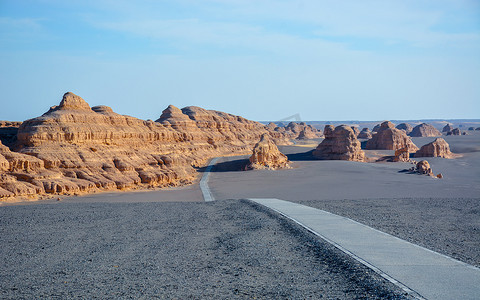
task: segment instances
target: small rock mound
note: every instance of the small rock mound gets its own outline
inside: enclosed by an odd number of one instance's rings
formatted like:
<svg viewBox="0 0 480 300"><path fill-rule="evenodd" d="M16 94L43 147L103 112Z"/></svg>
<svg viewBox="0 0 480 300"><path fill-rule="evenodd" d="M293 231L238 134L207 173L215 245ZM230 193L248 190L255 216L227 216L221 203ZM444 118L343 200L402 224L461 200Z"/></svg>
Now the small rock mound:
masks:
<svg viewBox="0 0 480 300"><path fill-rule="evenodd" d="M455 128L451 130L452 131L447 132L447 136L454 135L460 135L462 134L459 128Z"/></svg>
<svg viewBox="0 0 480 300"><path fill-rule="evenodd" d="M406 147L404 148L403 148L395 150L395 155L393 161L396 162L408 162L410 161L408 148Z"/></svg>
<svg viewBox="0 0 480 300"><path fill-rule="evenodd" d="M416 164L416 171L417 173L426 175L433 176L433 172L428 161L424 160L422 160Z"/></svg>
<svg viewBox="0 0 480 300"><path fill-rule="evenodd" d="M452 130L453 130L453 126L450 124L448 124L444 126L442 130L442 132L448 132Z"/></svg>
<svg viewBox="0 0 480 300"><path fill-rule="evenodd" d="M316 158L328 160L332 160L365 161L365 154L361 149L361 145L351 127L344 125L340 125L335 128L331 125L326 125L324 131L325 138L317 147L313 152L313 154Z"/></svg>
<svg viewBox="0 0 480 300"><path fill-rule="evenodd" d="M443 135L432 125L425 123L423 123L419 125L413 128L414 129L410 132L409 136L414 137L434 137Z"/></svg>
<svg viewBox="0 0 480 300"><path fill-rule="evenodd" d="M442 138L438 138L432 142L425 145L421 147L421 149L415 153L414 157L433 157L452 158L454 154L450 151L449 144Z"/></svg>
<svg viewBox="0 0 480 300"><path fill-rule="evenodd" d="M289 168L289 162L287 156L280 152L275 144L269 135L270 134L263 134L260 141L254 146L253 153L249 160L250 162L246 169L269 169L274 170L278 169Z"/></svg>
<svg viewBox="0 0 480 300"><path fill-rule="evenodd" d="M408 135L413 129L413 128L410 124L406 123L402 123L396 126L397 129L405 131L406 134Z"/></svg>
<svg viewBox="0 0 480 300"><path fill-rule="evenodd" d="M363 128L361 132L358 134L357 138L364 139L371 139L372 137L372 132L368 129L370 128Z"/></svg>
<svg viewBox="0 0 480 300"><path fill-rule="evenodd" d="M384 121L381 125L377 133L371 139L367 141L366 145L366 149L373 150L396 150L404 148L407 148L409 152L415 152L419 149L416 146L406 134L403 130L396 129L392 123L388 121Z"/></svg>

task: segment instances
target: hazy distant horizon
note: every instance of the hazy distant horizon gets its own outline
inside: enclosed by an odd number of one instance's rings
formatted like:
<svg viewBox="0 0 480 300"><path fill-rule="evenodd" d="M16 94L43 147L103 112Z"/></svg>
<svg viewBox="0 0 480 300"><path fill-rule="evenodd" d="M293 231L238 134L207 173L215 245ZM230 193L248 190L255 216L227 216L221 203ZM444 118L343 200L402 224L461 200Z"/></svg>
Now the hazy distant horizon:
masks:
<svg viewBox="0 0 480 300"><path fill-rule="evenodd" d="M480 117L480 2L472 0L407 1L353 1L301 0L284 2L243 0L114 1L4 0L0 2L0 104L0 120L24 120L38 116L60 102L63 93L70 91L84 98L91 105L110 105L115 112L143 119L157 119L169 103L178 107L197 106L243 116L252 120L276 120L297 113L307 120L390 119L474 119Z"/></svg>

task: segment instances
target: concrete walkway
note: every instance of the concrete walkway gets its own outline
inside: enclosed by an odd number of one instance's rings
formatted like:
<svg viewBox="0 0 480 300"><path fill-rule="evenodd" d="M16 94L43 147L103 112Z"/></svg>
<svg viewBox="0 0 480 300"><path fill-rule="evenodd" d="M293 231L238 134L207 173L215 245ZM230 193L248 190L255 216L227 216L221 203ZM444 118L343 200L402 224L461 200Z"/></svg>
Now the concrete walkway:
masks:
<svg viewBox="0 0 480 300"><path fill-rule="evenodd" d="M421 299L480 299L480 269L446 256L395 237L344 217L299 204L277 199L248 199L270 208L304 227L313 233L329 242L346 253L414 296Z"/></svg>

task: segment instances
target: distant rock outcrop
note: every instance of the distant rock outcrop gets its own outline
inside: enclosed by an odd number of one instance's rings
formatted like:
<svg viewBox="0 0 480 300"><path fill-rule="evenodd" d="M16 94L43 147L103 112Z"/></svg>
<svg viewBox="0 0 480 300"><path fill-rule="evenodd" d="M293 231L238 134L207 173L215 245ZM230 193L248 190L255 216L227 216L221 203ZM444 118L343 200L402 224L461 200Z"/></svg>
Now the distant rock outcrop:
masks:
<svg viewBox="0 0 480 300"><path fill-rule="evenodd" d="M461 135L462 133L460 129L459 128L455 128L453 129L446 133L448 134L446 134L447 136L454 135Z"/></svg>
<svg viewBox="0 0 480 300"><path fill-rule="evenodd" d="M295 122L290 122L285 128L286 133L291 133L293 139L313 139L318 138L322 136L322 132L314 127L310 125L308 125L304 122L297 123Z"/></svg>
<svg viewBox="0 0 480 300"><path fill-rule="evenodd" d="M268 134L264 134L259 142L255 145L253 149L253 153L249 160L249 164L246 169L271 169L275 170L289 167L289 162L287 156L281 153L271 138Z"/></svg>
<svg viewBox="0 0 480 300"><path fill-rule="evenodd" d="M361 161L365 161L365 155L361 148L360 142L358 141L354 132L349 126L343 125L338 126L335 128L331 125L326 125L324 131L325 138L312 153L316 158L328 160L338 160Z"/></svg>
<svg viewBox="0 0 480 300"><path fill-rule="evenodd" d="M402 123L396 126L397 129L405 131L406 134L408 135L413 129L413 128L410 124L406 123Z"/></svg>
<svg viewBox="0 0 480 300"><path fill-rule="evenodd" d="M443 135L432 125L425 123L423 123L419 125L413 128L414 129L410 132L409 136L414 137L434 137Z"/></svg>
<svg viewBox="0 0 480 300"><path fill-rule="evenodd" d="M372 137L372 132L368 129L370 128L363 128L361 132L358 134L357 138L362 139L371 139Z"/></svg>
<svg viewBox="0 0 480 300"><path fill-rule="evenodd" d="M453 130L453 126L450 124L448 124L444 126L442 130L442 132L448 132L452 130Z"/></svg>
<svg viewBox="0 0 480 300"><path fill-rule="evenodd" d="M423 146L414 154L414 157L433 157L452 158L453 154L450 150L449 144L442 138L436 138L434 141Z"/></svg>
<svg viewBox="0 0 480 300"><path fill-rule="evenodd" d="M396 150L404 148L407 148L409 152L414 152L418 150L416 146L406 134L403 130L396 129L393 123L386 121L381 124L381 125L377 132L371 139L367 141L366 145L366 149L373 150Z"/></svg>
<svg viewBox="0 0 480 300"><path fill-rule="evenodd" d="M274 123L270 123L265 127L272 137L278 141L282 140L283 145L288 143L286 140L293 140L297 139L300 140L309 139L313 139L322 137L322 131L317 129L311 125L308 125L304 122L297 123L295 122L290 122L286 127L278 126Z"/></svg>

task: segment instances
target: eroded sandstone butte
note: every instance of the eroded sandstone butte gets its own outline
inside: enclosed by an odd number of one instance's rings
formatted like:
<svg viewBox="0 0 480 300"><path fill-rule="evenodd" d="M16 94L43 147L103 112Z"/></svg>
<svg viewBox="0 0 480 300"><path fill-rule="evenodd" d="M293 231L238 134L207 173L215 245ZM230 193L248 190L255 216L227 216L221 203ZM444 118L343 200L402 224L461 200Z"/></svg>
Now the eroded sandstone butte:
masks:
<svg viewBox="0 0 480 300"><path fill-rule="evenodd" d="M460 129L459 128L455 128L447 132L446 136L447 134L447 136L452 135L462 135L462 133Z"/></svg>
<svg viewBox="0 0 480 300"><path fill-rule="evenodd" d="M413 128L410 124L406 123L402 123L398 125L397 124L396 128L401 130L405 131L407 135L413 130Z"/></svg>
<svg viewBox="0 0 480 300"><path fill-rule="evenodd" d="M361 149L361 145L357 138L355 133L351 127L344 125L337 126L336 128L331 125L326 125L324 131L325 138L317 147L313 152L314 157L319 159L332 160L365 161L365 154Z"/></svg>
<svg viewBox="0 0 480 300"><path fill-rule="evenodd" d="M448 124L444 126L442 130L442 132L448 132L452 130L453 130L453 126L450 124Z"/></svg>
<svg viewBox="0 0 480 300"><path fill-rule="evenodd" d="M254 146L253 152L249 160L249 164L246 169L270 169L274 170L286 168L289 168L289 162L287 156L280 152L278 148L272 139L269 134L263 134L259 142Z"/></svg>
<svg viewBox="0 0 480 300"><path fill-rule="evenodd" d="M204 165L209 158L222 155L249 153L255 144L263 134L268 133L266 126L238 116L196 107L187 107L181 110L171 105L167 108L157 122L140 120L136 118L117 114L110 107L102 106L90 107L86 101L72 93L66 93L58 106L54 106L42 116L23 122L18 130L16 143L12 148L14 152L2 144L0 151L0 197L32 196L50 194L77 194L116 189L127 189L139 187L174 186L192 183L196 177L195 167ZM285 140L284 136L280 134L278 140Z"/></svg>
<svg viewBox="0 0 480 300"><path fill-rule="evenodd" d="M366 149L373 150L396 150L404 148L407 148L410 153L415 152L419 149L411 140L406 134L403 130L396 129L393 123L386 121L384 121L377 130L377 132L371 139L367 141L366 145Z"/></svg>
<svg viewBox="0 0 480 300"><path fill-rule="evenodd" d="M437 130L434 126L431 125L426 123L422 123L422 124L415 126L411 132L408 135L412 137L431 137L442 136L441 132Z"/></svg>
<svg viewBox="0 0 480 300"><path fill-rule="evenodd" d="M450 150L449 144L442 138L436 138L434 141L423 146L414 154L414 157L433 157L452 158L455 156L454 155Z"/></svg>

